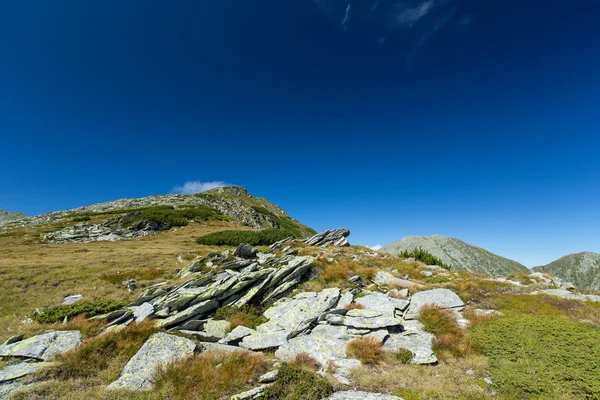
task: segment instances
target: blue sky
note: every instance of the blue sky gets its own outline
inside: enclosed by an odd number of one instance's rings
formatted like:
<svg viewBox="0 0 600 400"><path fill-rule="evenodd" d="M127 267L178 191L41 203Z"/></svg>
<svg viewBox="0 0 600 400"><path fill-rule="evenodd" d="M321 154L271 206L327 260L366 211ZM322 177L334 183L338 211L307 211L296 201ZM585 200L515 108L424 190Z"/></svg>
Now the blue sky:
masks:
<svg viewBox="0 0 600 400"><path fill-rule="evenodd" d="M368 245L385 244L407 235L441 234L456 237L531 266L546 263L571 252L600 251L600 27L600 3L595 1L509 2L474 0L265 0L177 1L6 1L0 3L0 208L34 214L115 199L168 193L190 181L220 181L246 187L252 194L270 199L297 219L319 230L344 225L352 230L351 242Z"/></svg>

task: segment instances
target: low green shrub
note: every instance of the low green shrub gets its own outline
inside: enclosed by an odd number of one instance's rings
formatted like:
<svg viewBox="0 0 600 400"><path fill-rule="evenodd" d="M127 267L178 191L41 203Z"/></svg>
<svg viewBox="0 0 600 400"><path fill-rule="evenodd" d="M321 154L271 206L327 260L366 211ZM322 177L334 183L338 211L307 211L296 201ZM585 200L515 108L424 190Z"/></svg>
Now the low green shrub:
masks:
<svg viewBox="0 0 600 400"><path fill-rule="evenodd" d="M400 349L399 351L392 353L393 356L395 361L400 363L401 364L409 364L415 356L413 352L407 349Z"/></svg>
<svg viewBox="0 0 600 400"><path fill-rule="evenodd" d="M276 380L273 385L267 388L263 396L263 400L319 400L329 397L333 392L333 387L327 380L322 377L303 369L297 368L289 364L285 363L279 368L279 373Z"/></svg>
<svg viewBox="0 0 600 400"><path fill-rule="evenodd" d="M73 222L82 222L91 220L91 217L89 216L77 216L72 219Z"/></svg>
<svg viewBox="0 0 600 400"><path fill-rule="evenodd" d="M405 250L397 255L402 258L413 258L424 263L428 265L436 265L444 268L450 271L451 266L444 264L442 260L421 248L419 248L409 252L409 251Z"/></svg>
<svg viewBox="0 0 600 400"><path fill-rule="evenodd" d="M259 231L255 231L235 230L216 232L203 236L197 239L197 243L203 245L222 246L220 245L237 246L241 243L248 243L254 246L263 245L270 245L280 240L294 236L291 232L279 229L267 229Z"/></svg>
<svg viewBox="0 0 600 400"><path fill-rule="evenodd" d="M560 314L560 310L549 307L534 296L505 296L503 302L505 306L500 309L506 316L484 319L473 325L470 332L470 342L490 360L492 380L502 398L513 399L543 399L550 398L573 399L600 399L600 367L598 363L600 356L600 329L594 325L573 320L566 316ZM545 315L541 314L540 309L549 312Z"/></svg>
<svg viewBox="0 0 600 400"><path fill-rule="evenodd" d="M158 207L145 208L140 210L140 214L133 221L146 220L153 221L173 227L180 226L186 226L190 220L201 221L205 221L211 219L224 219L224 215L217 211L208 207L201 206L180 208L178 210L171 206L156 206Z"/></svg>
<svg viewBox="0 0 600 400"><path fill-rule="evenodd" d="M39 323L51 323L62 322L66 317L69 319L79 315L83 315L87 318L117 310L124 306L124 302L118 302L110 300L93 300L95 301L84 302L80 302L70 305L63 305L55 306L44 309L42 313L31 316L33 320Z"/></svg>

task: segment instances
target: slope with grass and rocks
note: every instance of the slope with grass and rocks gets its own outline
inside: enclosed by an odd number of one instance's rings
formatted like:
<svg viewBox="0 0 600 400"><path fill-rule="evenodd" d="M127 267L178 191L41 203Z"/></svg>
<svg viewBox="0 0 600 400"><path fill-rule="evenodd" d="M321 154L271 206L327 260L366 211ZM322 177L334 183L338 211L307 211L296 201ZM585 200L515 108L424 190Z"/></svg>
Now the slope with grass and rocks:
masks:
<svg viewBox="0 0 600 400"><path fill-rule="evenodd" d="M578 287L600 291L600 254L591 252L580 253L568 255L552 262L547 265L532 268L535 271L548 273L558 277L566 281L571 282Z"/></svg>
<svg viewBox="0 0 600 400"><path fill-rule="evenodd" d="M430 236L409 236L387 245L380 250L389 252L396 255L403 252L411 252L420 249L422 249L438 258L445 264L456 270L462 270L482 273L488 275L508 275L512 273L527 272L527 268L518 262L499 256L481 248L466 243L458 239L446 237L441 235L434 235Z"/></svg>
<svg viewBox="0 0 600 400"><path fill-rule="evenodd" d="M600 295L578 293L574 287L547 273L514 272L500 278L440 266L348 244L348 229L329 230L309 237L278 237L269 224L257 231L217 209L215 211L230 218L189 219L187 224L155 234L115 241L63 242L43 240L41 235L63 229L61 219L7 230L10 235L0 238L0 398L31 399L269 399L273 400L368 399L600 399L596 362L600 353ZM420 258L430 261L434 256L421 249ZM95 221L115 216L93 215Z"/></svg>

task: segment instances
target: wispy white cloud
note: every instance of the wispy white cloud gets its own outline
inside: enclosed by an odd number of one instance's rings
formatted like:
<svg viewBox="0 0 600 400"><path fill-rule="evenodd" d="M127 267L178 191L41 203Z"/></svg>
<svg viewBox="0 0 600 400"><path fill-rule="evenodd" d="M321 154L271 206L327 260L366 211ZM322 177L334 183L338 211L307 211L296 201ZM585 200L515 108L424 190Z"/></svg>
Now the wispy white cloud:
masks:
<svg viewBox="0 0 600 400"><path fill-rule="evenodd" d="M346 8L343 21L342 20L342 25L344 29L347 29L349 22L350 24L352 10L351 8L351 4L348 4Z"/></svg>
<svg viewBox="0 0 600 400"><path fill-rule="evenodd" d="M202 181L189 181L180 186L175 186L172 191L173 193L184 194L194 194L203 192L212 189L220 187L231 186L222 181L200 182Z"/></svg>
<svg viewBox="0 0 600 400"><path fill-rule="evenodd" d="M423 2L419 4L415 7L408 7L402 10L397 16L398 23L408 27L412 26L425 16L434 8L435 4L435 0L429 0Z"/></svg>
<svg viewBox="0 0 600 400"><path fill-rule="evenodd" d="M378 244L374 246L367 246L371 249L376 251L380 250L383 246L379 244Z"/></svg>

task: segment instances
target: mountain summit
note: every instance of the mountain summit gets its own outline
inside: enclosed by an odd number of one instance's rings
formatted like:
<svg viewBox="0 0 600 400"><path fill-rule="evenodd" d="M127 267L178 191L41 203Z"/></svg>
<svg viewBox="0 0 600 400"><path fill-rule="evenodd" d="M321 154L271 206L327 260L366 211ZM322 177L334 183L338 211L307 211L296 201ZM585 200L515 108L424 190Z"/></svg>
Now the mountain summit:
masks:
<svg viewBox="0 0 600 400"><path fill-rule="evenodd" d="M441 259L443 263L448 265L457 270L463 270L483 273L487 275L507 275L513 272L528 272L527 268L518 262L499 256L481 248L466 243L458 239L446 237L441 235L433 235L431 236L409 236L385 246L380 250L394 254L398 254L404 251L411 251L420 248Z"/></svg>
<svg viewBox="0 0 600 400"><path fill-rule="evenodd" d="M533 268L533 270L540 272L546 272L557 276L562 279L573 283L578 287L597 290L600 290L600 254L591 252L583 252L565 256L546 265Z"/></svg>

